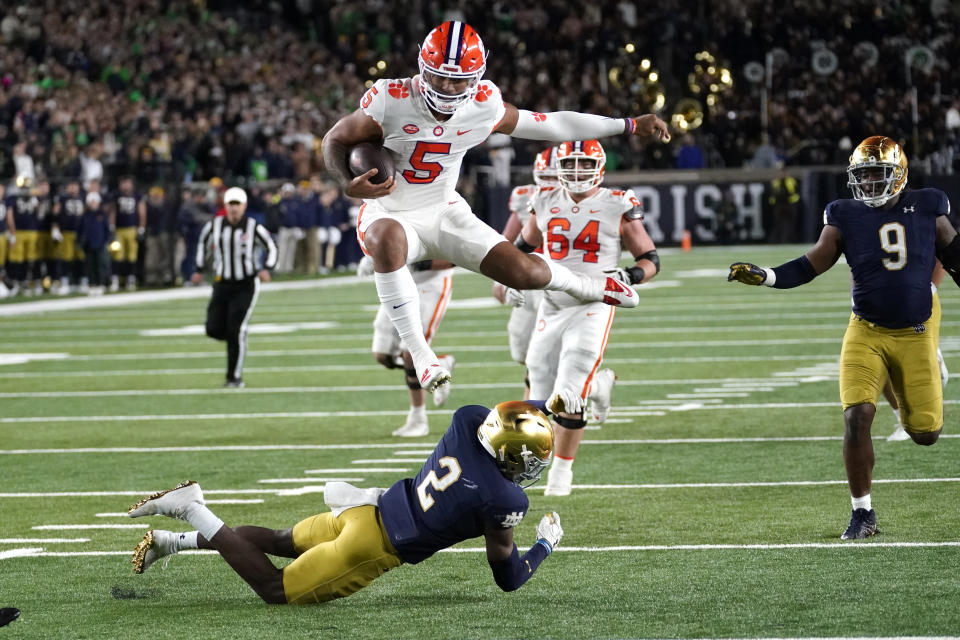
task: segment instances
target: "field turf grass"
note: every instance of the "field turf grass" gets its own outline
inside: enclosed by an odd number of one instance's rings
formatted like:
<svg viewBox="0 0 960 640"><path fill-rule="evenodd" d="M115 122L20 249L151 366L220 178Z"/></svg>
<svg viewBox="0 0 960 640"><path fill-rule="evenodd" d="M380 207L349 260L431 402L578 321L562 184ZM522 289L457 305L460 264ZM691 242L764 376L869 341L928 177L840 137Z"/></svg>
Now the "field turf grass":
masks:
<svg viewBox="0 0 960 640"><path fill-rule="evenodd" d="M785 292L724 282L726 266L739 258L770 266L797 256L803 247L750 247L663 251L663 271L652 286L640 288L641 308L618 311L605 362L619 375L610 422L584 434L570 497L544 498L541 487L530 489L531 510L515 536L522 551L533 543L535 524L547 509L561 512L564 542L523 589L504 595L493 582L479 540L389 573L350 598L319 606L265 606L216 554L183 554L134 576L128 556L148 527L187 530L187 524L162 518L129 520L122 513L141 496L189 478L201 482L213 510L228 523L284 528L325 508L319 490L326 478L352 478L360 486L385 486L416 471L458 406L520 398L524 371L509 360L505 327L509 309L488 304L490 281L466 272L455 276L454 299L434 345L458 358L451 398L444 409L430 408L431 435L411 442L389 436L405 417L407 400L401 372L379 368L368 353L376 296L372 281L327 278L328 288L264 289L254 314L243 390L222 389L225 350L195 328L204 322L205 297L3 317L0 305L0 355L35 354L27 362L0 364L0 606L18 606L24 615L0 633L5 638L633 638L943 636L960 633L960 441L956 440L960 380L947 385L944 436L933 448L886 441L894 416L881 401L874 427L876 462L873 498L881 534L855 544L838 540L851 514L840 449L842 430L836 367L850 306L848 271L843 263L805 287ZM948 278L943 287L942 347L948 363L960 374L960 292Z"/></svg>

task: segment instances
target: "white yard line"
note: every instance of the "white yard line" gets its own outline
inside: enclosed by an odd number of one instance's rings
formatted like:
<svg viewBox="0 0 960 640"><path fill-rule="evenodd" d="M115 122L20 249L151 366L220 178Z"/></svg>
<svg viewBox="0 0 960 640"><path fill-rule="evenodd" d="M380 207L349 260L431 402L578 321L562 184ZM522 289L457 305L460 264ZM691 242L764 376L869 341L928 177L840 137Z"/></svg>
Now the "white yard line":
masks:
<svg viewBox="0 0 960 640"><path fill-rule="evenodd" d="M0 423L15 423L94 422L118 422L202 420L237 420L295 418L379 417L406 416L409 410L385 410L383 411L331 411L235 413L187 414L153 414L131 415L83 416L29 416L0 418ZM662 407L650 406L643 408L648 411L658 409L669 411L759 410L780 409L839 408L838 402L792 403L785 402L775 403L738 403L714 405L691 402L679 405L664 402ZM452 410L427 410L428 415L447 416L451 414ZM960 405L960 400L944 400L945 405ZM629 412L615 412L614 415L629 415Z"/></svg>
<svg viewBox="0 0 960 640"><path fill-rule="evenodd" d="M0 317L10 317L34 314L90 309L110 308L177 300L209 298L212 290L210 286L177 288L155 291L147 291L95 297L74 297L58 299L48 299L12 304L0 305ZM281 291L330 288L340 286L351 286L361 283L370 283L369 278L361 278L353 275L319 280L302 280L287 282L264 283L262 291L266 293Z"/></svg>
<svg viewBox="0 0 960 640"><path fill-rule="evenodd" d="M422 443L401 444L397 443L354 443L350 444L277 444L255 445L212 445L190 446L147 447L64 448L0 450L0 455L91 454L135 453L233 452L256 452L267 451L385 449L403 447L420 447ZM801 442L842 441L842 436L773 436L769 437L659 438L592 440L582 440L581 445L678 445L701 444L729 444L775 442ZM430 455L432 450L424 451L398 451L394 455ZM398 462L423 461L421 458L412 460L388 459L383 462ZM960 438L960 434L942 434L940 438ZM885 440L887 436L875 435L874 440ZM351 473L360 470L351 468Z"/></svg>
<svg viewBox="0 0 960 640"><path fill-rule="evenodd" d="M90 542L90 538L0 538L0 544L50 544L73 543L83 543Z"/></svg>
<svg viewBox="0 0 960 640"><path fill-rule="evenodd" d="M768 482L685 483L629 484L592 484L572 485L576 489L586 490L621 491L631 489L698 489L809 486L847 485L846 479L812 481L811 480ZM138 491L116 490L118 491L68 492L12 492L0 493L0 498L6 498L101 497L143 496L153 493L152 491ZM206 495L234 495L257 494L287 495L302 490L306 492L322 491L322 485L311 485L303 487L280 490L272 489L233 489L203 490ZM904 484L955 483L960 482L960 477L946 477L942 478L916 478L874 479L873 484ZM141 525L105 525L43 525L33 529L78 528L136 528ZM323 479L311 478L299 478L295 479L272 479L280 482L313 482ZM543 490L544 487L535 487L529 490Z"/></svg>
<svg viewBox="0 0 960 640"><path fill-rule="evenodd" d="M755 544L651 545L594 546L588 547L558 547L556 551L563 553L606 553L684 551L734 551L747 550L756 551L807 550L811 549L826 550L842 550L863 553L873 549L932 549L960 547L960 541L920 542L885 542L872 541L866 542ZM131 550L52 552L37 548L23 548L0 552L0 559L24 557L74 557L131 556ZM458 547L441 550L440 553L485 553L486 549L482 547ZM210 550L184 550L177 555L216 556L218 552ZM947 638L952 636L921 637L917 636L902 636L896 640ZM798 637L782 640L800 640ZM855 640L868 640L857 636ZM835 640L850 640L850 636L845 638ZM826 638L819 638L816 640L833 640Z"/></svg>
<svg viewBox="0 0 960 640"><path fill-rule="evenodd" d="M344 468L322 469L305 470L304 474L326 474L349 473L392 473L397 472L401 473L410 471L410 469L405 467L368 467L366 468Z"/></svg>
<svg viewBox="0 0 960 640"><path fill-rule="evenodd" d="M135 524L77 524L37 525L30 528L34 530L78 530L101 529L141 529L150 527L147 523L139 523Z"/></svg>

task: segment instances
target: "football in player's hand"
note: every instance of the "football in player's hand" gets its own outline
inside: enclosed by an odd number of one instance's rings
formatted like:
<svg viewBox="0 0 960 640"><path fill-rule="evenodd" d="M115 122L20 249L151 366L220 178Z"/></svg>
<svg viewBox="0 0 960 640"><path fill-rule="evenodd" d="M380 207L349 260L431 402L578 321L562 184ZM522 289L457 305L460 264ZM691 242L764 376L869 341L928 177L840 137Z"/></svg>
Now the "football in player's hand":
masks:
<svg viewBox="0 0 960 640"><path fill-rule="evenodd" d="M355 177L363 174L372 169L377 169L377 173L370 178L370 182L374 184L381 184L394 175L396 168L392 157L386 148L367 142L353 146L349 154L349 168Z"/></svg>

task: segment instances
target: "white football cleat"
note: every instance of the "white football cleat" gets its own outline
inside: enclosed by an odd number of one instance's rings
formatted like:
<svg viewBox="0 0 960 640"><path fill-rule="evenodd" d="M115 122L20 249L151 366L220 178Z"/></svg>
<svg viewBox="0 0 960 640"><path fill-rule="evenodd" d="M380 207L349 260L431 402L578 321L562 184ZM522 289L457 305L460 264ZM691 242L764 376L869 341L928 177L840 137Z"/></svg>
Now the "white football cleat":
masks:
<svg viewBox="0 0 960 640"><path fill-rule="evenodd" d="M417 371L421 371L419 379L420 386L426 391L431 393L440 385L449 383L451 379L450 372L438 362L436 361Z"/></svg>
<svg viewBox="0 0 960 640"><path fill-rule="evenodd" d="M435 387L433 391L433 402L435 407L442 407L446 402L449 397L451 390L451 382L446 382ZM451 355L439 356L440 366L447 369L451 375L456 365L455 357Z"/></svg>
<svg viewBox="0 0 960 640"><path fill-rule="evenodd" d="M194 501L204 505L204 500L201 488L195 481L186 481L169 490L163 491L150 495L131 506L128 510L128 515L133 518L151 515L164 515L178 519L185 519L185 508Z"/></svg>
<svg viewBox="0 0 960 640"><path fill-rule="evenodd" d="M900 424L898 424L893 432L887 439L888 442L906 441L911 439L909 434L905 431L904 427Z"/></svg>
<svg viewBox="0 0 960 640"><path fill-rule="evenodd" d="M422 437L429 434L429 425L426 420L422 421L408 417L407 420L403 426L393 431L391 435L398 437Z"/></svg>
<svg viewBox="0 0 960 640"><path fill-rule="evenodd" d="M551 466L548 476L547 484L544 491L544 496L565 496L570 495L572 488L572 469L564 470Z"/></svg>
<svg viewBox="0 0 960 640"><path fill-rule="evenodd" d="M635 290L627 283L611 277L607 277L602 301L609 305L627 308L633 308L638 306L639 302L639 298Z"/></svg>
<svg viewBox="0 0 960 640"><path fill-rule="evenodd" d="M109 286L109 292L118 292L120 287L119 282L119 276L112 276L110 285Z"/></svg>
<svg viewBox="0 0 960 640"><path fill-rule="evenodd" d="M598 424L604 423L608 416L611 408L611 399L612 391L616 377L615 373L609 369L603 369L596 373L588 398L590 402L592 419Z"/></svg>
<svg viewBox="0 0 960 640"><path fill-rule="evenodd" d="M142 574L159 559L167 558L163 565L165 569L170 556L178 552L175 543L177 539L181 534L163 530L150 530L145 535L143 539L134 550L131 560L135 574Z"/></svg>
<svg viewBox="0 0 960 640"><path fill-rule="evenodd" d="M938 346L937 351L938 362L940 369L941 381L942 387L946 388L949 378L949 372L946 366L945 361L943 357L941 349Z"/></svg>

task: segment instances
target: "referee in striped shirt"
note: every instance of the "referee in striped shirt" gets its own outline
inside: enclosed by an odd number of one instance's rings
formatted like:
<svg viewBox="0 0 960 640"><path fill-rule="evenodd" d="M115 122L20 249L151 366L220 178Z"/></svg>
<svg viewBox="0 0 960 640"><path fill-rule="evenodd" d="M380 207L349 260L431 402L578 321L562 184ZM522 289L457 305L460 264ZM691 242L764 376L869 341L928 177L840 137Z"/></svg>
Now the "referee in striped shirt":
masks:
<svg viewBox="0 0 960 640"><path fill-rule="evenodd" d="M209 337L227 342L227 369L225 386L231 388L243 388L242 370L246 349L249 320L258 296L261 281L270 281L270 270L276 266L278 253L277 248L267 229L255 220L246 216L247 197L243 188L231 187L224 194L226 215L209 220L202 228L197 248L195 272L190 279L195 285L203 281L202 271L211 259L214 272L213 294L208 306L205 330ZM262 267L257 267L255 251L257 243L267 251Z"/></svg>

